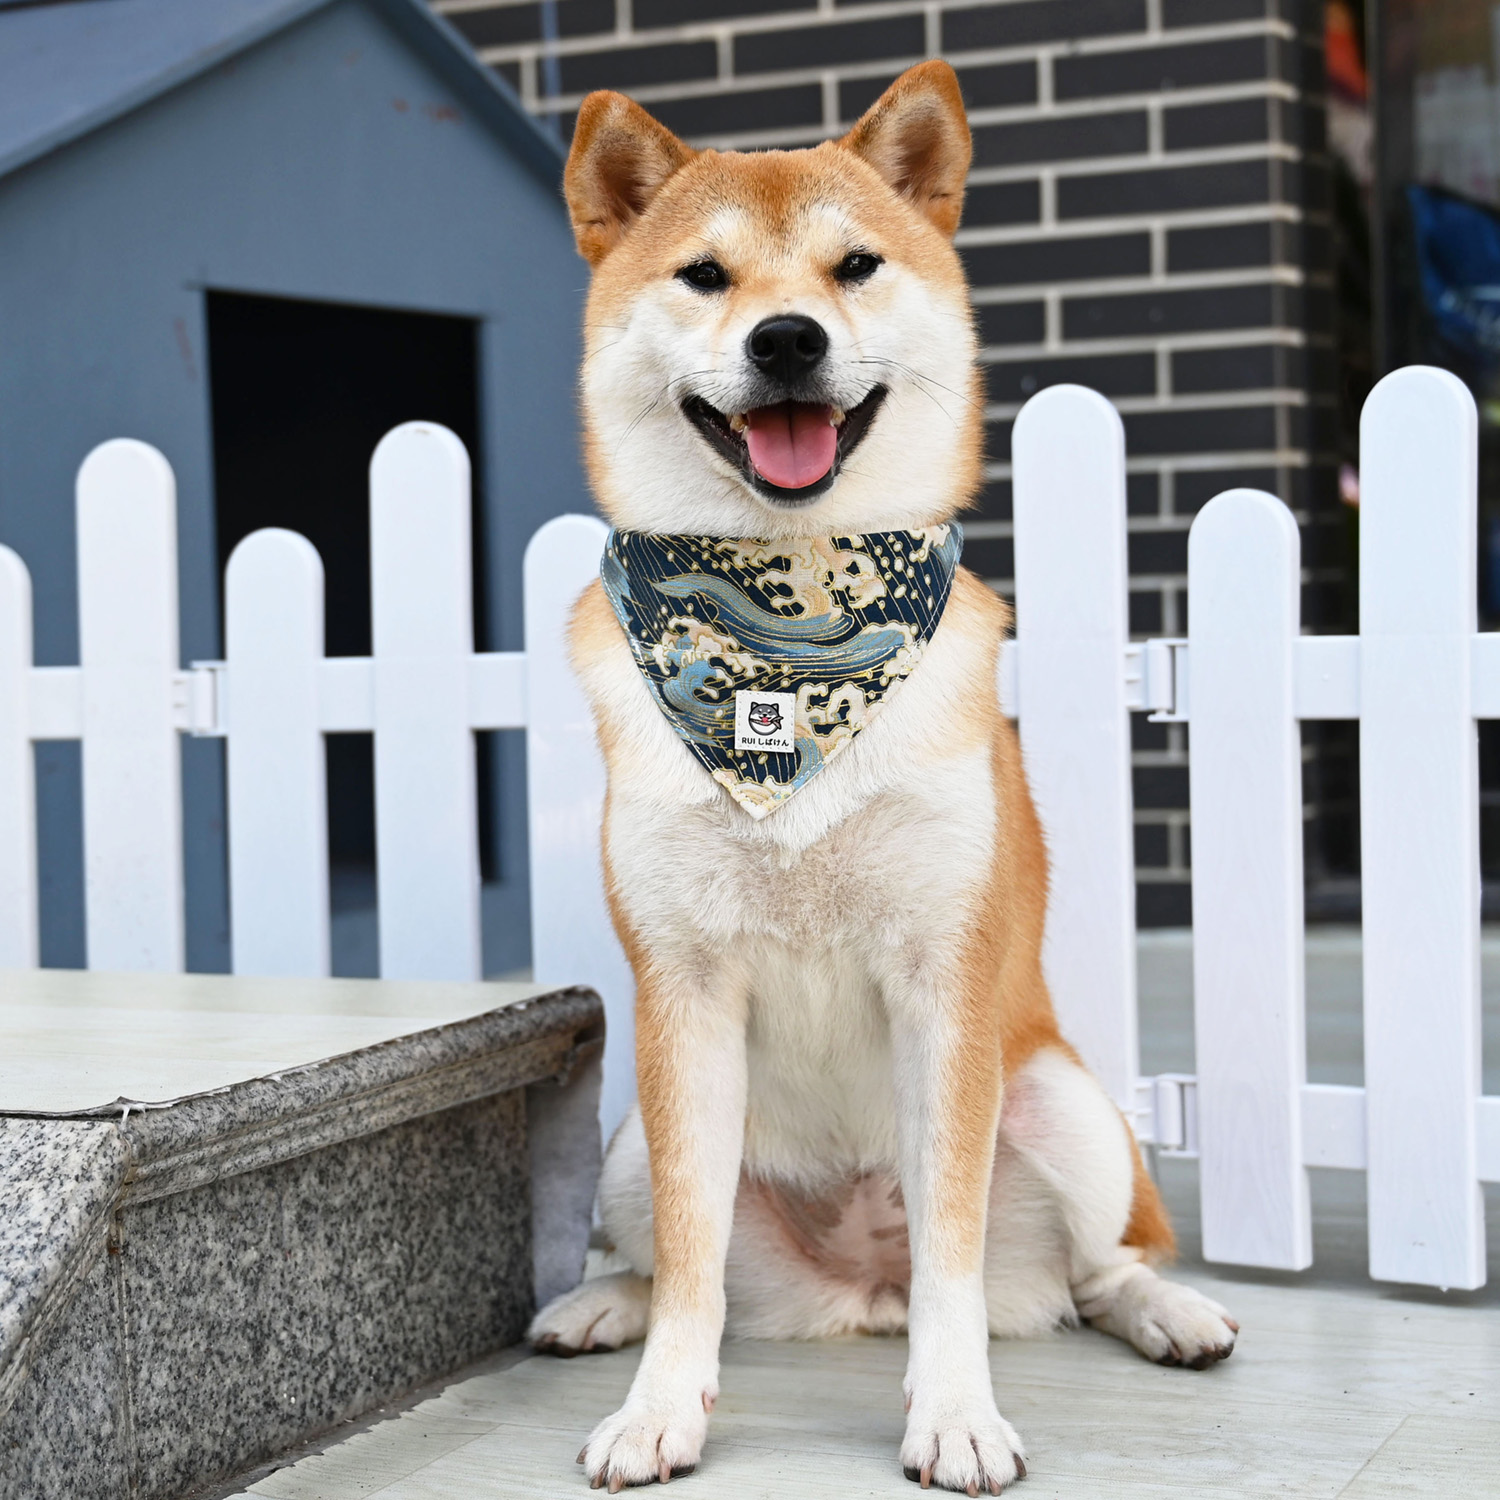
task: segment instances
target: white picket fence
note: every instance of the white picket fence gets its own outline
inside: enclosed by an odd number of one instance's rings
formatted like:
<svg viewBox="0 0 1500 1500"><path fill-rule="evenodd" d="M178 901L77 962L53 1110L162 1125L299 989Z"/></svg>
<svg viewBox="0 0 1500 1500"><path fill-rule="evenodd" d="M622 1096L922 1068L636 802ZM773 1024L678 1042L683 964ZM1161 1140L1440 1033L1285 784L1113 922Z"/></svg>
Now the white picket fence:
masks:
<svg viewBox="0 0 1500 1500"><path fill-rule="evenodd" d="M1367 1172L1372 1277L1466 1289L1486 1278L1481 1181L1500 1181L1500 1099L1480 1096L1476 717L1500 717L1500 637L1475 634L1476 412L1463 385L1442 371L1409 368L1380 383L1364 413L1360 637L1300 637L1298 528L1276 498L1246 489L1217 496L1196 519L1190 537L1191 636L1185 641L1128 642L1123 430L1111 404L1082 387L1051 387L1025 406L1013 435L1019 638L1002 655L999 691L1020 729L1054 864L1046 965L1064 1027L1147 1142L1200 1159L1205 1253L1210 1260L1295 1270L1312 1262L1307 1166ZM184 961L179 733L227 736L231 924L235 972L315 976L329 971L329 914L323 733L374 731L380 964L385 977L477 979L480 969L474 731L526 729L534 968L539 981L597 986L609 1013L603 1122L610 1129L633 1097L632 982L608 923L598 852L604 778L582 696L567 665L566 618L597 566L606 529L593 518L565 516L540 529L525 555L525 653L474 653L471 626L468 457L446 429L413 422L385 437L371 462L372 657L323 658L322 564L305 538L271 529L242 541L226 570L224 662L178 666L174 478L155 449L123 439L94 450L77 480L81 666L33 667L29 575L18 556L0 547L0 966L37 963L37 898L32 741L82 740L88 960L95 969L178 970ZM1361 718L1366 1087L1308 1085L1305 1064L1299 719ZM1130 712L1191 723L1196 1077L1139 1078L1136 1022Z"/></svg>

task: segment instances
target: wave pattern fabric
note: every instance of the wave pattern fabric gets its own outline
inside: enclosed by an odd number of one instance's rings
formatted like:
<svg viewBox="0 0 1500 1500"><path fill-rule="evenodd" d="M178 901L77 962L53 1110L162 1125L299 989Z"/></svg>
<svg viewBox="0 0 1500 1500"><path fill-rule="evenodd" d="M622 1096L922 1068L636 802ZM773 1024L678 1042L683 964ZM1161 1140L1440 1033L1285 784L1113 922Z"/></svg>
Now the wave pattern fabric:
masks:
<svg viewBox="0 0 1500 1500"><path fill-rule="evenodd" d="M763 818L800 790L865 728L919 663L947 603L963 540L960 527L951 523L921 530L833 536L774 542L612 530L601 565L602 584L656 702L696 758L749 814ZM795 695L794 750L790 753L736 748L735 694L745 692Z"/></svg>

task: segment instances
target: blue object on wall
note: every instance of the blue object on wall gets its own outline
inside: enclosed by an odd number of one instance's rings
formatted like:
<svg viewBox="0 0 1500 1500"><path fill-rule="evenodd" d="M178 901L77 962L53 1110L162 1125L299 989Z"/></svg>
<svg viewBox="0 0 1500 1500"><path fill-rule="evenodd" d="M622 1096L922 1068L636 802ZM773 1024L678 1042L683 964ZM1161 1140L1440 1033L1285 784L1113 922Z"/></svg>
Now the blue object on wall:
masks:
<svg viewBox="0 0 1500 1500"><path fill-rule="evenodd" d="M83 0L0 11L0 539L23 556L35 580L37 661L49 665L77 661L72 484L79 462L96 443L123 434L155 443L171 462L178 480L183 662L220 653L206 300L212 290L471 318L478 327L484 566L492 648L521 648L521 554L533 530L552 515L588 507L574 427L573 386L585 279L559 194L562 148L529 117L505 83L478 63L462 40L420 0ZM213 741L184 742L189 967L222 970L228 961L220 744ZM84 962L75 749L40 746L46 963ZM495 841L502 880L486 894L486 965L502 970L528 961L523 765L513 742L497 755Z"/></svg>

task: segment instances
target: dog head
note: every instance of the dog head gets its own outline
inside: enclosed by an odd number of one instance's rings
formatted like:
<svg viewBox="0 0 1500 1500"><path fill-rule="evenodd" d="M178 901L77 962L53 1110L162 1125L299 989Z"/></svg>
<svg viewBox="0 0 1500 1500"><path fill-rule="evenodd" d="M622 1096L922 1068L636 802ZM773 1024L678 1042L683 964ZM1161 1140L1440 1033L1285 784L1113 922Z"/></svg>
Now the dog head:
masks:
<svg viewBox="0 0 1500 1500"><path fill-rule="evenodd" d="M946 63L915 66L894 83L847 136L812 149L750 153L693 151L623 95L600 91L582 102L566 174L566 194L579 249L593 267L581 385L587 458L597 497L614 523L627 529L773 538L920 527L942 520L970 499L980 480L982 429L972 321L961 265L951 242L960 215L971 144L956 78Z"/></svg>

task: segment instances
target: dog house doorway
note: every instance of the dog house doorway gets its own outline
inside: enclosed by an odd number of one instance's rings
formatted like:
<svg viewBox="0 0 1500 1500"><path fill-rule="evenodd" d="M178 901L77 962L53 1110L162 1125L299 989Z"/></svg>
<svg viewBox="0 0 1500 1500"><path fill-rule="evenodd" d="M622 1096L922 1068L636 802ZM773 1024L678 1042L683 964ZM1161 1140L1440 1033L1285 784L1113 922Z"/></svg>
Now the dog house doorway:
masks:
<svg viewBox="0 0 1500 1500"><path fill-rule="evenodd" d="M470 453L475 476L473 522L475 637L477 649L486 648L480 449L478 323L467 318L212 291L207 294L218 578L237 542L260 527L281 526L305 535L319 551L325 570L325 649L329 655L368 655L371 648L369 564L368 468L373 449L387 431L406 420L433 420L455 431ZM335 973L358 975L376 973L373 747L370 735L327 736L329 831L333 892ZM481 864L487 877L492 867L490 736L478 736Z"/></svg>

